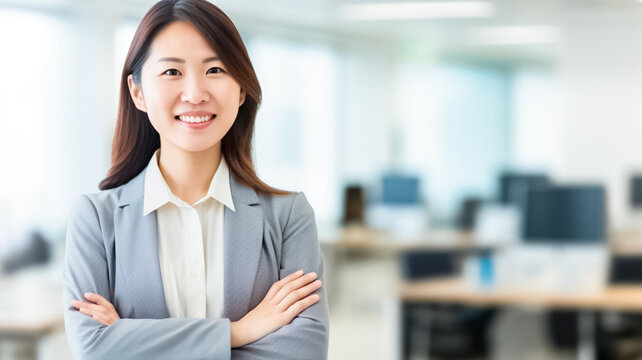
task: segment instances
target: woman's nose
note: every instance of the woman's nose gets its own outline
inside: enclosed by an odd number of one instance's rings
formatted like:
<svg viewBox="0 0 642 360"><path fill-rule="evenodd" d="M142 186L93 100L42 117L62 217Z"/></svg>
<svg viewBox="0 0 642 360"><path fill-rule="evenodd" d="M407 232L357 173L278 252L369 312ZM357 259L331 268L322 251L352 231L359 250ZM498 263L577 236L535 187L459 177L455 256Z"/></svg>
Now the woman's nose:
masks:
<svg viewBox="0 0 642 360"><path fill-rule="evenodd" d="M181 101L196 104L209 101L209 94L206 88L203 80L192 77L187 79L186 80L183 91L181 95Z"/></svg>

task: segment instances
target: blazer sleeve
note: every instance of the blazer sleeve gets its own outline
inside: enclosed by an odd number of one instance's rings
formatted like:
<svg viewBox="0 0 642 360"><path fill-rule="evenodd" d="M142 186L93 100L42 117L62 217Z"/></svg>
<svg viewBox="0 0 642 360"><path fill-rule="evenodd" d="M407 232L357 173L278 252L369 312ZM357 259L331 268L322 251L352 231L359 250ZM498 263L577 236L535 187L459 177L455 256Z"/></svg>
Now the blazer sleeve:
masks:
<svg viewBox="0 0 642 360"><path fill-rule="evenodd" d="M201 319L179 318L153 319L121 319L107 326L76 310L71 304L72 299L84 300L84 292L97 292L112 303L107 258L98 213L90 199L84 194L73 212L67 227L65 256L63 272L64 284L64 316L67 339L75 359L207 359L229 359L231 355L230 350L230 319Z"/></svg>
<svg viewBox="0 0 642 360"><path fill-rule="evenodd" d="M290 323L252 343L239 348L232 349L232 358L242 360L273 359L292 360L327 359L329 327L329 315L327 298L324 285L316 292L319 296L319 301L302 312ZM279 275L281 279L302 268L305 272L316 272L323 282L323 258L318 241L318 237L313 210L303 193L298 193L294 198L291 208L289 218L283 230L282 254Z"/></svg>

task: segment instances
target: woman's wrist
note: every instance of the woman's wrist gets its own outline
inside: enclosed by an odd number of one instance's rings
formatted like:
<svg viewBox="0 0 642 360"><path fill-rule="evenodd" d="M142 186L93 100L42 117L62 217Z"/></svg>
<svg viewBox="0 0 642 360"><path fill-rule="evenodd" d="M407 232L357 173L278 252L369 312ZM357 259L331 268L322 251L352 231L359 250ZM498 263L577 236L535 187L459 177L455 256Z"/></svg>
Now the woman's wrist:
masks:
<svg viewBox="0 0 642 360"><path fill-rule="evenodd" d="M230 322L230 344L231 348L240 347L248 343L245 337L246 333L243 329L242 319L235 322Z"/></svg>

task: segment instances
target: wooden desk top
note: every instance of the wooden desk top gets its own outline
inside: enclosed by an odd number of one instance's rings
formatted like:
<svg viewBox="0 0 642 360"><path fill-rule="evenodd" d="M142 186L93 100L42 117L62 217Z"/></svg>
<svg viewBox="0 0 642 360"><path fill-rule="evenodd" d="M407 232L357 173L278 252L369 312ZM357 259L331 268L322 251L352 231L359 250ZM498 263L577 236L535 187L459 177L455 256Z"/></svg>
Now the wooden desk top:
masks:
<svg viewBox="0 0 642 360"><path fill-rule="evenodd" d="M350 226L334 228L320 228L320 244L341 250L396 252L411 250L475 250L496 249L508 244L504 241L499 241L492 243L481 243L475 240L474 231L464 231L453 229L430 230L425 232L409 235L398 234L384 229L371 228L363 226ZM608 244L609 252L614 255L637 255L642 256L642 230L638 231L626 231L612 232L609 236Z"/></svg>
<svg viewBox="0 0 642 360"><path fill-rule="evenodd" d="M450 278L446 279L412 282L405 282L400 285L400 291L401 299L405 302L421 302L425 301L463 304L479 306L513 305L517 306L563 308L606 310L612 310L642 312L642 286L614 286L605 288L601 291L589 292L542 291L532 290L513 290L489 289L485 290L475 289L466 285L463 279L457 278Z"/></svg>
<svg viewBox="0 0 642 360"><path fill-rule="evenodd" d="M330 235L321 234L320 241L323 245L335 247L336 249L349 250L378 251L394 252L410 250L475 250L488 249L498 246L491 244L484 244L474 240L474 234L468 231L446 230L439 230L410 235L402 235L393 233L379 229L373 229L362 227L342 228Z"/></svg>

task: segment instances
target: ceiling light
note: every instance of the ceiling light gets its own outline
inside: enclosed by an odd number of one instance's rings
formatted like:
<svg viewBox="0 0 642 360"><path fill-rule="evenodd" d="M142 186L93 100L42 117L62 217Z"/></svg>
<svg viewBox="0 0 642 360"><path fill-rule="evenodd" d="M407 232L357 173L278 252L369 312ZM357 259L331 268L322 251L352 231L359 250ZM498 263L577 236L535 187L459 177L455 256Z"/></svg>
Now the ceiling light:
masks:
<svg viewBox="0 0 642 360"><path fill-rule="evenodd" d="M391 20L416 19L447 18L470 18L487 17L491 16L495 13L495 9L493 5L484 1L437 1L433 2L411 2L377 3L349 4L338 7L340 19L352 21Z"/></svg>
<svg viewBox="0 0 642 360"><path fill-rule="evenodd" d="M534 44L555 43L559 41L559 32L556 27L547 25L534 25L532 26L496 26L473 29L469 35L469 41L474 44L479 45L500 45L523 44Z"/></svg>

